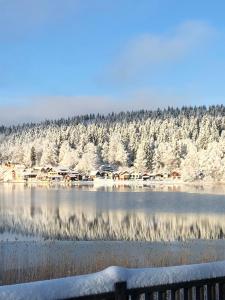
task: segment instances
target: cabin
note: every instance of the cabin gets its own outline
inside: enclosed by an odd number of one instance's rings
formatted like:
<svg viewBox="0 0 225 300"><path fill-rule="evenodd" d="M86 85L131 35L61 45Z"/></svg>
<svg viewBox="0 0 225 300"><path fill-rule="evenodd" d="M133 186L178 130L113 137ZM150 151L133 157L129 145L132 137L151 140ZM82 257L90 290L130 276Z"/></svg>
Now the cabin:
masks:
<svg viewBox="0 0 225 300"><path fill-rule="evenodd" d="M130 179L133 180L143 179L142 178L142 174L140 173L131 173L130 175Z"/></svg>
<svg viewBox="0 0 225 300"><path fill-rule="evenodd" d="M67 168L58 168L57 171L58 175L60 175L64 177L70 173L70 170Z"/></svg>
<svg viewBox="0 0 225 300"><path fill-rule="evenodd" d="M173 179L180 179L181 178L181 174L179 172L175 171L174 171L170 173L169 177Z"/></svg>
<svg viewBox="0 0 225 300"><path fill-rule="evenodd" d="M112 172L108 172L107 175L107 179L114 179L114 173Z"/></svg>
<svg viewBox="0 0 225 300"><path fill-rule="evenodd" d="M90 174L90 179L93 180L93 179L103 177L101 173L99 172L101 171L95 170L93 171L91 171Z"/></svg>
<svg viewBox="0 0 225 300"><path fill-rule="evenodd" d="M155 179L158 180L162 180L164 177L165 176L161 173L157 173L156 175L155 173Z"/></svg>
<svg viewBox="0 0 225 300"><path fill-rule="evenodd" d="M54 168L51 166L42 166L40 172L44 174L48 174L50 172L54 171Z"/></svg>
<svg viewBox="0 0 225 300"><path fill-rule="evenodd" d="M36 178L38 182L39 181L48 181L48 177L47 174L43 173L45 174L41 173L39 173Z"/></svg>
<svg viewBox="0 0 225 300"><path fill-rule="evenodd" d="M142 173L142 180L145 181L150 180L150 175L148 173L144 173L143 175Z"/></svg>
<svg viewBox="0 0 225 300"><path fill-rule="evenodd" d="M87 175L83 174L82 176L81 174L82 181L87 181L91 180L92 182L93 179Z"/></svg>
<svg viewBox="0 0 225 300"><path fill-rule="evenodd" d="M113 174L113 179L115 180L119 180L119 173L115 172Z"/></svg>
<svg viewBox="0 0 225 300"><path fill-rule="evenodd" d="M100 177L106 179L113 179L113 175L114 177L113 172L105 171L100 173Z"/></svg>
<svg viewBox="0 0 225 300"><path fill-rule="evenodd" d="M33 173L32 171L28 172L30 171L26 172L24 172L23 175L23 179L27 181L36 179L37 177L37 173Z"/></svg>
<svg viewBox="0 0 225 300"><path fill-rule="evenodd" d="M57 181L61 181L63 180L63 176L58 174L58 172L54 171L50 171L49 173L48 171L47 177L49 181L55 181L59 182Z"/></svg>
<svg viewBox="0 0 225 300"><path fill-rule="evenodd" d="M149 174L149 180L155 180L155 176L157 176L153 173L151 174Z"/></svg>
<svg viewBox="0 0 225 300"><path fill-rule="evenodd" d="M129 180L130 178L130 173L126 171L119 173L119 179L122 180Z"/></svg>
<svg viewBox="0 0 225 300"><path fill-rule="evenodd" d="M170 173L166 172L164 173L163 174L163 178L166 179L170 178Z"/></svg>
<svg viewBox="0 0 225 300"><path fill-rule="evenodd" d="M70 172L70 173L66 175L65 179L68 181L78 181L82 180L82 175L75 171L74 171Z"/></svg>

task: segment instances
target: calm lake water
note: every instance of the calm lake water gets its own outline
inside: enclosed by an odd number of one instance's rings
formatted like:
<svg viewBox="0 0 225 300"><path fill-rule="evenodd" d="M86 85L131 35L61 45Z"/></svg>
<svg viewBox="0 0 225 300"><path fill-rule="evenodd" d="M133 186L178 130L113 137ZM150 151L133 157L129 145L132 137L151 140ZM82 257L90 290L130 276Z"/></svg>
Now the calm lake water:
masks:
<svg viewBox="0 0 225 300"><path fill-rule="evenodd" d="M0 232L5 234L9 233L38 238L64 240L121 240L144 241L169 241L193 239L220 239L225 237L225 197L221 195L212 195L196 193L168 192L154 192L146 188L138 188L131 190L123 187L123 192L113 190L109 193L106 188L100 188L93 191L93 187L48 187L26 186L18 184L5 184L0 186Z"/></svg>
<svg viewBox="0 0 225 300"><path fill-rule="evenodd" d="M117 265L131 267L139 267L160 266L218 260L225 259L225 195L197 193L199 191L204 192L200 186L186 188L178 186L173 186L163 187L101 187L97 188L92 186L69 187L57 186L25 186L21 184L0 184L0 284L4 284L65 276L73 274L82 274L97 271L111 265ZM182 189L191 191L195 193L182 193Z"/></svg>

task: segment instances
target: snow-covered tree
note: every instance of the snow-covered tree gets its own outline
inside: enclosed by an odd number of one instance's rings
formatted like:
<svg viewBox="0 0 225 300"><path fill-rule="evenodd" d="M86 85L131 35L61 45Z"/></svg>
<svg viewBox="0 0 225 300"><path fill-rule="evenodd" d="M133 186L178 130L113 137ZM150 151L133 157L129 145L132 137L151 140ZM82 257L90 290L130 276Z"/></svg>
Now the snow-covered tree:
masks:
<svg viewBox="0 0 225 300"><path fill-rule="evenodd" d="M43 166L48 165L54 166L57 166L58 164L58 147L56 143L54 142L50 142L52 143L46 143L43 148L43 151L40 163L42 167Z"/></svg>
<svg viewBox="0 0 225 300"><path fill-rule="evenodd" d="M92 153L94 163L90 165L93 170L98 163L110 163L122 168L126 166L134 166L138 169L144 169L144 165L151 172L170 172L174 170L181 172L183 178L197 178L199 173L212 180L225 180L225 171L224 167L225 153L225 106L214 106L171 108L153 111L138 111L115 113L104 115L90 115L78 116L68 119L63 119L38 123L6 127L0 125L0 146L1 160L5 162L10 161L20 163L24 163L28 166L32 166L31 147L35 147L36 165L50 165L54 166L61 165L75 167L79 165L81 169L87 170L88 152ZM88 144L92 145L89 150Z"/></svg>
<svg viewBox="0 0 225 300"><path fill-rule="evenodd" d="M143 143L141 143L138 148L135 161L134 162L134 166L136 170L136 171L140 172L144 172L146 170L147 166L146 152L145 148L145 144Z"/></svg>
<svg viewBox="0 0 225 300"><path fill-rule="evenodd" d="M99 165L99 159L96 146L92 143L88 143L84 148L84 152L77 166L77 169L84 172L88 173L97 169Z"/></svg>

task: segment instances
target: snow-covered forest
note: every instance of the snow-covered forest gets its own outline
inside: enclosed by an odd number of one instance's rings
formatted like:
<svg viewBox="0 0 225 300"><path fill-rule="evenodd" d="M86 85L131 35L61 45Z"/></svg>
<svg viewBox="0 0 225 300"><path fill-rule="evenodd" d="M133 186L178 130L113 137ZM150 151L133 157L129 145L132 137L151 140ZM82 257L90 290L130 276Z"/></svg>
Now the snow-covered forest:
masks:
<svg viewBox="0 0 225 300"><path fill-rule="evenodd" d="M164 110L127 112L113 113L106 115L85 115L72 118L41 122L37 124L32 123L8 127L0 126L0 158L1 162L11 161L17 163L22 163L27 166L38 165L67 166L80 171L89 172L95 169L100 165L105 163L114 165L120 168L132 168L139 172L170 172L175 170L179 171L184 179L194 179L199 177L207 179L225 180L225 106L221 106L170 108Z"/></svg>

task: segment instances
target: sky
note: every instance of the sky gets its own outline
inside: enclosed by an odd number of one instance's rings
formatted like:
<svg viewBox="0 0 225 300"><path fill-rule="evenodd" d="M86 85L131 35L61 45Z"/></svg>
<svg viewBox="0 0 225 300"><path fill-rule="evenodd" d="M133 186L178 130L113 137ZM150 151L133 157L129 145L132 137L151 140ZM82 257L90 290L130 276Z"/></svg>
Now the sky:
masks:
<svg viewBox="0 0 225 300"><path fill-rule="evenodd" d="M162 108L170 106L225 104L225 20L224 16L225 2L221 0L212 1L206 0L190 1L171 0L44 0L0 0L0 123L5 125L59 118L88 113L107 113L113 111Z"/></svg>

